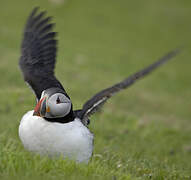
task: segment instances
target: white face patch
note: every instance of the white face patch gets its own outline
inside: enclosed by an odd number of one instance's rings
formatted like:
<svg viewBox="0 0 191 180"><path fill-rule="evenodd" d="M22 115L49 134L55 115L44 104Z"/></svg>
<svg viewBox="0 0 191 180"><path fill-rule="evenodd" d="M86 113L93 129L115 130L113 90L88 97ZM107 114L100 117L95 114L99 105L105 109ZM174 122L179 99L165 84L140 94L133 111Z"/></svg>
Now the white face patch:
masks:
<svg viewBox="0 0 191 180"><path fill-rule="evenodd" d="M46 117L49 118L54 118L63 117L65 116L70 112L71 108L71 103L70 99L65 96L65 95L61 93L57 93L53 95L49 98L47 100L46 108L49 108L49 112L46 113Z"/></svg>

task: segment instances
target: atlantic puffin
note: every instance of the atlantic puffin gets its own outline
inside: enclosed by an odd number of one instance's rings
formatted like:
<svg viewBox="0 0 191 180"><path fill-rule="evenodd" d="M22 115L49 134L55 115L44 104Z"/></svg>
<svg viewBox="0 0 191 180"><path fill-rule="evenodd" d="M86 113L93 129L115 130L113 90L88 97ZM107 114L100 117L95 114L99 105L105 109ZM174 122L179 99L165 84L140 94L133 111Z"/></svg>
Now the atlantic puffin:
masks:
<svg viewBox="0 0 191 180"><path fill-rule="evenodd" d="M122 81L97 93L86 102L85 102L81 110L73 110L72 101L64 88L54 75L54 71L56 60L57 45L56 34L52 29L54 24L50 23L51 17L46 17L46 11L39 11L39 8L34 8L28 18L24 29L24 33L21 48L21 56L19 61L19 65L23 75L24 79L34 92L36 96L37 102L36 106L33 110L26 113L22 118L19 127L19 136L23 144L25 149L40 154L46 154L51 157L60 156L71 159L77 162L81 162L88 163L92 155L93 149L93 142L94 136L87 127L89 123L89 116L93 114L100 109L105 102L116 93L130 86L139 79L147 75L164 63L176 56L180 51L180 47L174 50L169 52L164 56L152 64L130 76Z"/></svg>

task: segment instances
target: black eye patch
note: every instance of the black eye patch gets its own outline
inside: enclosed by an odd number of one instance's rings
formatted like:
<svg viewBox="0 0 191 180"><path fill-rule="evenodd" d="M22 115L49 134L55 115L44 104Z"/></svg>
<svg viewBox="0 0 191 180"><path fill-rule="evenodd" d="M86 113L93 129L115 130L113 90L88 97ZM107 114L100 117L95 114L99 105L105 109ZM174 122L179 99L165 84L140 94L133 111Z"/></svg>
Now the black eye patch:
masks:
<svg viewBox="0 0 191 180"><path fill-rule="evenodd" d="M58 95L56 102L57 104L61 103L59 96Z"/></svg>

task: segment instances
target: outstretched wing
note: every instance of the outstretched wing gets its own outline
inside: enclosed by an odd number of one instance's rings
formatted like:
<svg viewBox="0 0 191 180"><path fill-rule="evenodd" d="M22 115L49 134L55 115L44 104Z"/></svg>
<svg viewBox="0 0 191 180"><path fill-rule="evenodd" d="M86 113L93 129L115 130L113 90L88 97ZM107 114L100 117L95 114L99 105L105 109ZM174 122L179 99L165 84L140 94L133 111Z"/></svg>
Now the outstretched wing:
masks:
<svg viewBox="0 0 191 180"><path fill-rule="evenodd" d="M179 48L175 50L170 52L154 63L143 69L130 76L124 80L114 85L99 92L91 98L83 105L83 108L80 112L79 110L76 112L78 117L81 119L84 124L86 124L86 122L88 119L88 117L100 109L105 102L116 93L130 86L137 80L142 78L150 73L163 64L177 55L181 50L181 48Z"/></svg>
<svg viewBox="0 0 191 180"><path fill-rule="evenodd" d="M55 64L56 60L57 42L55 38L56 37L56 33L52 31L53 25L54 24L50 23L51 17L45 17L45 12L38 12L38 8L35 8L29 16L25 27L23 41L22 40L21 52L22 54L20 58L19 64L21 69L23 73L24 79L31 87L34 91L38 99L40 99L42 91L52 87L56 87L60 88L64 90L60 82L55 78L54 73Z"/></svg>

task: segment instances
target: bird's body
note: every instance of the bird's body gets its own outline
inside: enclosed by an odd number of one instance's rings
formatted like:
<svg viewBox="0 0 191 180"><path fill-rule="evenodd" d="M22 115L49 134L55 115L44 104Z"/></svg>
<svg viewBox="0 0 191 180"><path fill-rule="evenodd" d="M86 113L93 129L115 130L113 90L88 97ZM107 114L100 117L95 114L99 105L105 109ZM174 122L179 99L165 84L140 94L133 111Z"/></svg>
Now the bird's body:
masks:
<svg viewBox="0 0 191 180"><path fill-rule="evenodd" d="M93 147L93 135L86 126L83 125L80 119L76 118L73 121L66 123L49 122L43 118L38 116L33 116L33 111L28 111L23 117L20 123L19 130L19 135L22 142L24 146L27 150L41 154L46 154L50 156L61 156L69 158L74 160L78 162L83 162L87 163L92 155Z"/></svg>
<svg viewBox="0 0 191 180"><path fill-rule="evenodd" d="M149 74L161 65L171 59L179 53L179 49L170 52L152 64L130 76L124 80L108 88L102 90L96 94L83 104L82 108L78 110L73 110L73 106L69 96L62 85L57 79L54 74L54 71L56 60L57 47L56 34L53 30L53 23L50 23L51 17L45 17L46 12L38 12L38 8L35 8L28 18L24 31L23 39L21 47L21 55L19 63L24 79L30 86L33 90L37 99L37 104L33 111L30 111L23 116L19 128L19 136L25 148L30 151L36 152L40 154L47 154L51 156L61 156L76 160L78 162L88 162L92 154L93 148L93 135L86 126L88 125L90 116L100 109L105 102L111 97L122 90L127 88L143 77Z"/></svg>

